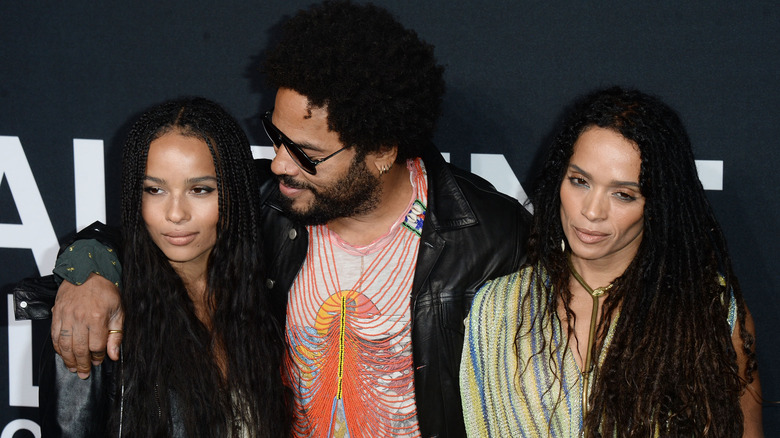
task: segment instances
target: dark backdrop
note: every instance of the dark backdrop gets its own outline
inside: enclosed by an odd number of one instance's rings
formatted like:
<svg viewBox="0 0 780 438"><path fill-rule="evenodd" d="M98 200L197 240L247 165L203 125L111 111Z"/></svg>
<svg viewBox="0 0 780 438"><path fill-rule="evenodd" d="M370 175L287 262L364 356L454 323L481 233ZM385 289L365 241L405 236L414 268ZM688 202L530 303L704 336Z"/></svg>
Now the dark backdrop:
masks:
<svg viewBox="0 0 780 438"><path fill-rule="evenodd" d="M660 96L679 111L692 137L697 159L722 163L722 172L711 173L723 189L707 191L729 241L734 264L757 325L760 369L765 399L780 400L780 335L775 329L780 310L777 231L780 195L777 174L780 110L779 59L780 7L775 1L645 2L552 2L518 1L470 2L463 0L380 0L403 22L436 47L437 58L446 66L448 89L435 141L457 166L477 170L480 154L503 155L510 167L496 172L527 185L540 148L562 110L578 94L613 83L637 87ZM83 139L103 140L106 206L88 202L116 225L118 217L118 172L121 141L131 120L144 108L174 96L199 94L223 103L244 125L254 146L267 144L257 116L271 105L273 94L258 77L258 60L283 19L311 2L298 0L241 2L191 0L160 2L0 2L0 252L0 286L5 296L11 282L50 268L56 241L101 215L89 211L77 220L76 192L103 194L93 182L77 189L74 173L74 144ZM6 297L0 306L0 432L3 438L33 436L36 427L34 355L47 329L7 321ZM780 408L764 408L766 435L780 434ZM92 176L102 183L100 172Z"/></svg>

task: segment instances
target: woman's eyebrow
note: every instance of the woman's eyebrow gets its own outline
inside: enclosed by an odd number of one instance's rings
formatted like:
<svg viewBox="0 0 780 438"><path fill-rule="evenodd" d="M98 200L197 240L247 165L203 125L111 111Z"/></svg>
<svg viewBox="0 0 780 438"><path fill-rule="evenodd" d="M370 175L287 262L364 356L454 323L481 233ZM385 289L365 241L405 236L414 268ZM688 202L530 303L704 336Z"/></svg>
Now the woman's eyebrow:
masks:
<svg viewBox="0 0 780 438"><path fill-rule="evenodd" d="M189 183L213 182L217 183L217 178L214 176L209 176L211 175L207 176L203 176L191 178L188 178L186 181Z"/></svg>
<svg viewBox="0 0 780 438"><path fill-rule="evenodd" d="M610 183L613 186L626 186L640 188L639 182L629 181L612 180ZM592 179L592 175L575 164L570 164L569 167L575 171L582 174L584 176L589 179Z"/></svg>

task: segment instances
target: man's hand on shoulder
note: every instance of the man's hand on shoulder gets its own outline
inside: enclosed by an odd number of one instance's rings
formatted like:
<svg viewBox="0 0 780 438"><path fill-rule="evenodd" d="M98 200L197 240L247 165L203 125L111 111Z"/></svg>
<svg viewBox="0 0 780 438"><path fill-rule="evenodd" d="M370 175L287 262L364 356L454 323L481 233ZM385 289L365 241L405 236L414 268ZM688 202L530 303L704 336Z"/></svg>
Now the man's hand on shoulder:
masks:
<svg viewBox="0 0 780 438"><path fill-rule="evenodd" d="M89 376L92 364L99 365L103 360L107 352L111 359L118 360L122 335L123 315L118 287L110 281L94 273L81 285L77 286L67 281L63 281L58 290L52 313L51 336L54 348L62 357L65 364L72 372L77 372L80 378L85 379Z"/></svg>

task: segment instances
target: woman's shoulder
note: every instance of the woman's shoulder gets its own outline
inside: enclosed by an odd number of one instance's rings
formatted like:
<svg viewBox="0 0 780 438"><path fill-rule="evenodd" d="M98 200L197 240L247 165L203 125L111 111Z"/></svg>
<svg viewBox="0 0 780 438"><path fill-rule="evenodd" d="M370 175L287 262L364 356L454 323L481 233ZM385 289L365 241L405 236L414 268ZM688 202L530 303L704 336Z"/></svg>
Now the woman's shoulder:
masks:
<svg viewBox="0 0 780 438"><path fill-rule="evenodd" d="M488 313L503 313L508 312L515 313L518 306L522 298L527 292L531 283L531 278L534 272L534 268L530 266L524 266L519 270L507 275L490 280L483 285L477 293L474 299L472 306L471 313L479 314Z"/></svg>
<svg viewBox="0 0 780 438"><path fill-rule="evenodd" d="M486 282L480 289L478 294L489 295L512 290L516 290L519 288L527 288L530 283L530 280L536 271L535 266L524 265L519 270L507 275L495 278Z"/></svg>

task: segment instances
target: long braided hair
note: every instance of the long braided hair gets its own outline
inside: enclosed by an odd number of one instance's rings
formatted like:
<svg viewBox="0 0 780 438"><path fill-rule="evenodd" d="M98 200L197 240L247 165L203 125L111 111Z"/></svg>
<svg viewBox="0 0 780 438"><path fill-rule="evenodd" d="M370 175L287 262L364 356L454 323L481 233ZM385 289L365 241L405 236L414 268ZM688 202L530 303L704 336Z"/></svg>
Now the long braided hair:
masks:
<svg viewBox="0 0 780 438"><path fill-rule="evenodd" d="M548 317L555 318L559 302L571 319L570 273L561 243L565 239L560 218L560 189L576 140L588 127L610 128L637 145L641 155L640 188L645 200L643 237L634 260L615 282L603 305L603 315L596 332L602 341L619 310L613 337L600 368L596 367L589 412L582 426L592 436L651 436L658 431L663 436L742 436L743 418L738 399L757 368L752 336L745 328L746 310L738 283L733 271L724 236L699 181L690 140L677 113L658 99L638 91L615 87L594 92L577 102L554 139L532 197L535 212L527 262L536 268L535 294L526 294L527 300L534 299ZM747 365L745 375L740 377L728 319L730 300L735 300L738 324ZM535 353L553 355L559 352L551 345L541 345ZM533 324L521 324L516 337L524 336ZM592 357L600 357L602 342L595 343ZM564 341L557 349L567 349ZM571 324L567 334L574 336ZM542 270L550 277L546 283Z"/></svg>
<svg viewBox="0 0 780 438"><path fill-rule="evenodd" d="M242 424L250 437L284 436L287 417L280 371L283 340L279 324L270 313L262 283L263 269L260 256L259 185L255 174L248 140L237 122L216 103L197 97L168 101L146 111L131 129L123 150L121 221L124 244L122 304L125 311L122 383L122 437L171 436L173 430L183 428L187 437L235 436L235 424ZM203 140L211 151L218 181L219 213L216 243L209 256L207 271L207 302L210 306L211 329L201 322L182 280L149 235L141 214L143 182L150 143L166 133L173 131ZM215 357L223 351L226 370L224 376Z"/></svg>

